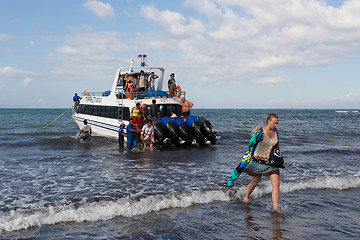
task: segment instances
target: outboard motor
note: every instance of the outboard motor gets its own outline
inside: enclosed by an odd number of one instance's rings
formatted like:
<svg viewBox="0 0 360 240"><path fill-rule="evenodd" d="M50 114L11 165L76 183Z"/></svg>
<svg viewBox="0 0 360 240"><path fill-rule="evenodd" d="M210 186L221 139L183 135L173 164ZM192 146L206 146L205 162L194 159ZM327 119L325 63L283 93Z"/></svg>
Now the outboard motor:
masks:
<svg viewBox="0 0 360 240"><path fill-rule="evenodd" d="M193 140L193 138L189 135L189 131L188 126L182 118L177 118L173 120L176 126L176 130L179 137L187 143L191 143Z"/></svg>
<svg viewBox="0 0 360 240"><path fill-rule="evenodd" d="M164 130L165 136L171 139L174 144L178 143L178 136L176 132L176 128L175 124L171 118L169 117L164 117L161 119L161 123L162 125Z"/></svg>
<svg viewBox="0 0 360 240"><path fill-rule="evenodd" d="M158 147L162 146L165 139L165 136L162 125L160 121L153 121L154 133L155 145Z"/></svg>
<svg viewBox="0 0 360 240"><path fill-rule="evenodd" d="M205 140L204 136L201 131L201 125L199 121L195 116L191 115L189 115L186 120L186 124L188 125L190 134L194 137L199 145L205 145Z"/></svg>
<svg viewBox="0 0 360 240"><path fill-rule="evenodd" d="M211 123L209 121L202 117L199 117L199 121L201 125L201 131L210 142L214 145L216 142L217 138L213 131L212 132Z"/></svg>

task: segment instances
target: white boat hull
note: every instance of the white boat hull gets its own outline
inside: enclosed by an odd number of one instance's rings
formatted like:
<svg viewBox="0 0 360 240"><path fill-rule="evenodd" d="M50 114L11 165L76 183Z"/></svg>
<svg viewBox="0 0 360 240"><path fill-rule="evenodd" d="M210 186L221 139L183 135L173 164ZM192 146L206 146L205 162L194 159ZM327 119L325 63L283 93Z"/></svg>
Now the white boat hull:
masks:
<svg viewBox="0 0 360 240"><path fill-rule="evenodd" d="M92 132L95 135L103 136L108 137L118 138L118 134L120 122L116 119L111 119L107 118L81 114L74 113L72 117L80 129L84 126L83 122L85 119L88 121L88 125L91 126ZM127 126L128 122L129 121L123 121Z"/></svg>

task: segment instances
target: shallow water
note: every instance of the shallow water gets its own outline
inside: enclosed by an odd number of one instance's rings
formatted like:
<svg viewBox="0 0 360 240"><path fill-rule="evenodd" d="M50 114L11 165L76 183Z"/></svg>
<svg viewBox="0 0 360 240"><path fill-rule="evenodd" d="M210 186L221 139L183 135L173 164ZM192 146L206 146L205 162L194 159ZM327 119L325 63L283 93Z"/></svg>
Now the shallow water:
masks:
<svg viewBox="0 0 360 240"><path fill-rule="evenodd" d="M43 127L65 111L65 109L0 109L0 162L1 166L0 211L0 236L5 239L19 238L48 239L207 239L267 239L271 238L296 239L328 238L333 239L356 239L360 234L360 208L357 203L360 192L360 171L359 156L360 150L359 111L320 110L194 110L192 114L207 117L221 138L215 146L175 149L151 152L119 152L116 140L95 136L90 141L80 142L75 137L78 130L68 113L44 130ZM286 169L281 171L281 191L280 204L284 214L274 214L271 210L271 186L268 177L264 177L254 192L250 204L244 205L241 201L250 178L245 173L230 187L225 186L230 173L237 165L246 149L252 127L264 120L269 112L276 112L280 118L279 125L281 149L285 158Z"/></svg>

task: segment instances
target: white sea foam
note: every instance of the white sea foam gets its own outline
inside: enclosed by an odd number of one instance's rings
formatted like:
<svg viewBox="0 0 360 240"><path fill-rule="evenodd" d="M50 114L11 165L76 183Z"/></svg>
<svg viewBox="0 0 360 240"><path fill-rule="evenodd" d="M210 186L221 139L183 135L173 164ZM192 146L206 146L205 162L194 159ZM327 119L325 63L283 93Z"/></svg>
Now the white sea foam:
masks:
<svg viewBox="0 0 360 240"><path fill-rule="evenodd" d="M359 113L359 111L355 110L337 110L334 112L339 113Z"/></svg>
<svg viewBox="0 0 360 240"><path fill-rule="evenodd" d="M230 190L227 188L223 188L216 190L201 191L201 190L179 193L173 193L165 195L153 195L136 199L128 197L122 198L114 201L85 202L63 206L48 206L50 207L31 210L14 210L0 214L0 232L5 231L14 231L26 228L72 221L78 222L89 221L96 221L108 219L119 216L128 217L145 214L156 211L173 208L185 208L197 204L205 204L220 201L225 201L238 200L242 198L245 191L245 184L239 188ZM343 178L335 177L317 177L319 178L281 183L281 192L284 193L308 189L337 189L342 190L350 188L360 188L360 177L354 177ZM253 193L252 198L258 198L271 193L272 189L269 181L264 182L257 187Z"/></svg>

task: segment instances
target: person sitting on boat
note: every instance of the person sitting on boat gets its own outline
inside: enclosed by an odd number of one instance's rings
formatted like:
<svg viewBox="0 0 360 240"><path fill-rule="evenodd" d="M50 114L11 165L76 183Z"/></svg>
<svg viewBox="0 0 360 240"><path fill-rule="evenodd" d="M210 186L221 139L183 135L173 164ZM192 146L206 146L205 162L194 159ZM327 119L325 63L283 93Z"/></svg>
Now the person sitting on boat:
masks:
<svg viewBox="0 0 360 240"><path fill-rule="evenodd" d="M152 105L150 107L150 117L152 118L156 118L160 117L160 113L155 99L152 100Z"/></svg>
<svg viewBox="0 0 360 240"><path fill-rule="evenodd" d="M182 112L181 116L186 117L190 115L190 110L193 106L194 104L191 102L187 100L183 97L179 100L176 97L172 99L176 99L175 100L182 103Z"/></svg>
<svg viewBox="0 0 360 240"><path fill-rule="evenodd" d="M88 124L87 120L85 119L83 123L84 123L84 125L81 129L78 135L79 138L80 136L80 139L86 140L90 137L92 132L91 128Z"/></svg>
<svg viewBox="0 0 360 240"><path fill-rule="evenodd" d="M79 105L80 101L82 98L79 96L78 95L76 92L74 98L73 96L74 106L75 112L77 112L77 109Z"/></svg>
<svg viewBox="0 0 360 240"><path fill-rule="evenodd" d="M155 141L154 138L154 128L152 125L152 121L150 120L148 120L146 124L146 125L143 126L141 134L141 138L144 143L143 151L144 150L145 150L148 145L150 147L150 151L153 151L153 146Z"/></svg>
<svg viewBox="0 0 360 240"><path fill-rule="evenodd" d="M148 83L147 85L147 80L144 75L144 71L142 70L140 71L140 75L137 79L137 84L139 93L140 92L144 92L146 90Z"/></svg>
<svg viewBox="0 0 360 240"><path fill-rule="evenodd" d="M138 115L141 111L140 107L140 103L136 103L136 106L132 108L131 113L132 117L134 118L138 116Z"/></svg>
<svg viewBox="0 0 360 240"><path fill-rule="evenodd" d="M168 81L168 87L170 94L171 98L172 97L174 96L174 92L176 85L175 74L173 73L170 74L170 79Z"/></svg>
<svg viewBox="0 0 360 240"><path fill-rule="evenodd" d="M119 148L122 149L124 148L124 138L126 135L125 131L124 133L125 124L123 123L122 122L119 128L118 136Z"/></svg>
<svg viewBox="0 0 360 240"><path fill-rule="evenodd" d="M151 72L151 73L148 79L148 84L149 82L148 86L148 90L155 90L155 80L160 77L157 75L156 76L154 72Z"/></svg>
<svg viewBox="0 0 360 240"><path fill-rule="evenodd" d="M132 118L131 120L130 118L129 123L126 128L127 136L127 149L128 151L132 150L132 149L137 147L137 141L135 135L136 131L137 133L138 131L135 126Z"/></svg>

